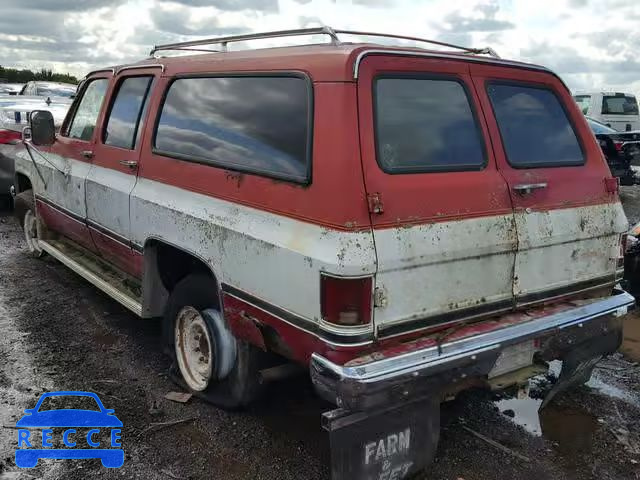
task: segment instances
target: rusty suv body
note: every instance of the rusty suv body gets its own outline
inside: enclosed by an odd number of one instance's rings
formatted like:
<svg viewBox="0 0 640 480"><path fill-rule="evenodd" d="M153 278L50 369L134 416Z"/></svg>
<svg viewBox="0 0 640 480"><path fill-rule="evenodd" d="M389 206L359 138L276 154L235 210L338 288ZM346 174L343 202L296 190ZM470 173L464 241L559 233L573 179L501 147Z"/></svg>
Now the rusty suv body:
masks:
<svg viewBox="0 0 640 480"><path fill-rule="evenodd" d="M88 74L54 143L37 147L47 160L23 152L16 158L17 190L34 195L39 248L55 256L141 317L164 317L166 337L186 387L224 405L246 402L235 387L240 370L249 379L260 368L245 362L249 351L273 354L309 368L320 395L343 407L360 410L427 393L433 395L469 386L539 361L562 358L584 344L600 355L616 349L620 331L619 318L633 302L627 294L613 292L620 275L620 241L627 224L612 178L599 147L563 81L543 67L479 55L355 43L301 46L147 59L135 64L101 70ZM190 358L186 325L195 332L197 359ZM524 344L525 362L500 355ZM230 387L222 401L218 385Z"/></svg>

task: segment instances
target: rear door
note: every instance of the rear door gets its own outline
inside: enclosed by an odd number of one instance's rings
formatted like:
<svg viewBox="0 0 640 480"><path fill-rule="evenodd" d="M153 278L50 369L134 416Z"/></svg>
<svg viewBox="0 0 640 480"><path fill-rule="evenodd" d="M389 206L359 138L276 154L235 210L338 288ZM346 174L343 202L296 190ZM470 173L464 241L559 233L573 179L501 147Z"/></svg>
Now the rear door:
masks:
<svg viewBox="0 0 640 480"><path fill-rule="evenodd" d="M375 241L378 266L376 281L379 307L375 309L374 319L379 338L508 309L512 306L512 275L516 245L515 225L507 186L497 169L466 62L460 62L395 56L373 55L365 58L359 68L358 96L362 158ZM381 296L386 297L386 305L382 307Z"/></svg>
<svg viewBox="0 0 640 480"><path fill-rule="evenodd" d="M519 306L573 292L599 288L605 285L613 285L619 248L619 234L626 229L627 223L617 196L607 191L607 178L611 176L595 138L566 88L559 79L549 73L494 66L472 65L471 70L492 137L498 168L508 183L517 226L518 246L514 271L514 294Z"/></svg>
<svg viewBox="0 0 640 480"><path fill-rule="evenodd" d="M131 235L129 198L137 179L141 140L149 96L154 79L154 74L151 70L147 72L136 69L129 74L118 76L113 86L109 105L95 147L93 166L86 180L87 221L93 238L102 256L126 272L140 277L140 264L131 247Z"/></svg>

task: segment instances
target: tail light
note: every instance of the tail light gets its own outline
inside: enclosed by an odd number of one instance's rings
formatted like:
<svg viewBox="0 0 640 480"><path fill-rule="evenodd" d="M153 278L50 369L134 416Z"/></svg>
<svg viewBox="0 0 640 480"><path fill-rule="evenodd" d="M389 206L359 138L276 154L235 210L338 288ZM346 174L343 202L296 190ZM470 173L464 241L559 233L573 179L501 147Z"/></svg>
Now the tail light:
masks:
<svg viewBox="0 0 640 480"><path fill-rule="evenodd" d="M323 320L332 324L344 326L352 326L365 325L371 322L372 306L372 294L373 281L372 277L353 278L333 277L326 275L321 275L321 312Z"/></svg>
<svg viewBox="0 0 640 480"><path fill-rule="evenodd" d="M619 191L619 179L616 177L608 177L610 178L605 178L605 187L607 192L610 193L618 193Z"/></svg>
<svg viewBox="0 0 640 480"><path fill-rule="evenodd" d="M617 269L618 268L623 268L624 266L624 256L626 252L627 248L628 240L628 234L622 234L620 238L620 248L616 264Z"/></svg>
<svg viewBox="0 0 640 480"><path fill-rule="evenodd" d="M0 144L12 144L16 143L21 140L22 136L21 132L12 130L0 129Z"/></svg>
<svg viewBox="0 0 640 480"><path fill-rule="evenodd" d="M614 147L617 152L621 152L623 150L624 142L620 141L613 141Z"/></svg>

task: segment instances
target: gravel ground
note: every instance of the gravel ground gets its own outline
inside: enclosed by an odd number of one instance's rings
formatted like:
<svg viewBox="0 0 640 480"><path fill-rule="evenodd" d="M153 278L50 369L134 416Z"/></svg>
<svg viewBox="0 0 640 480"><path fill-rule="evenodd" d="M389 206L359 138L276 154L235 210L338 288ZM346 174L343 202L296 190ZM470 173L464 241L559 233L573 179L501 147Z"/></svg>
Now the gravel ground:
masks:
<svg viewBox="0 0 640 480"><path fill-rule="evenodd" d="M167 362L158 349L160 330L156 321L141 321L51 258L38 260L27 257L18 227L9 216L0 216L0 440L0 479L85 479L89 478L192 479L328 479L328 442L319 424L320 414L330 407L315 396L307 379L295 379L273 385L262 403L246 412L228 413L194 399L183 405L163 399L166 393L177 389L166 377ZM425 479L510 480L516 478L557 479L640 480L640 367L618 354L602 363L589 387L581 387L559 397L538 418L539 399L505 400L480 391L466 393L443 406L443 430L436 460ZM12 428L24 408L32 408L41 393L53 390L84 390L96 392L123 422L122 443L127 456L121 469L104 469L97 460L41 461L35 469L21 470L14 465L16 430ZM464 426L504 445L504 451L474 436ZM190 421L157 429L148 429L152 422Z"/></svg>

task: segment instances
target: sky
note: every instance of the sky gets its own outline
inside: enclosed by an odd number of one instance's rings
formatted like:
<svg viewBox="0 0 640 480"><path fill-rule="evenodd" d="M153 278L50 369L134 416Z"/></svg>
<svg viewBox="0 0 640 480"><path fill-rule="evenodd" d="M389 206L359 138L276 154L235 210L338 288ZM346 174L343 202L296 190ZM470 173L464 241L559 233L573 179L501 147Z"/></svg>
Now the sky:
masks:
<svg viewBox="0 0 640 480"><path fill-rule="evenodd" d="M327 25L337 28L393 33L429 38L475 47L491 46L502 57L545 65L560 74L572 90L601 89L621 90L640 94L640 0L244 0L0 0L0 66L35 69L50 68L57 72L82 76L92 69L146 58L151 47L156 44L240 33ZM252 42L251 47L274 46L274 41ZM247 48L249 44L241 44L231 48ZM359 39L346 36L351 41Z"/></svg>

